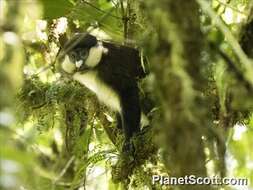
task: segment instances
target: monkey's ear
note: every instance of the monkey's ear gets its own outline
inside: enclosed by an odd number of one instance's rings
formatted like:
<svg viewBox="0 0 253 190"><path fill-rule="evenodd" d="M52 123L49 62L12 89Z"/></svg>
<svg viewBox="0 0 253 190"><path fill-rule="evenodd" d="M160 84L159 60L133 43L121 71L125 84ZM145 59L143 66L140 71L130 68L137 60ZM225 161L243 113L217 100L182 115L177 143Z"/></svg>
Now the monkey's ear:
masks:
<svg viewBox="0 0 253 190"><path fill-rule="evenodd" d="M60 46L62 49L67 42L68 40L68 38L66 34L65 32L64 34L60 35L59 40Z"/></svg>

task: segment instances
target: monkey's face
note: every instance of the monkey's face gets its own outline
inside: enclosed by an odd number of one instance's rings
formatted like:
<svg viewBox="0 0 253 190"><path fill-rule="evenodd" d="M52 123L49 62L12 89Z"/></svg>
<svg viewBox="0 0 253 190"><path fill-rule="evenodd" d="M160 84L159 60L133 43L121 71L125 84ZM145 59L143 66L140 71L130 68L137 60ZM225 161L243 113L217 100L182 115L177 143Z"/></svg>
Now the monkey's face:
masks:
<svg viewBox="0 0 253 190"><path fill-rule="evenodd" d="M67 50L63 50L60 56L61 58L61 69L67 73L72 74L79 71L86 71L92 69L97 66L100 62L103 54L107 54L108 53L108 49L104 47L103 48L103 43L96 40L96 42L91 45L88 43L90 43L89 38L84 38L83 40L79 40L81 41L75 45L75 47L68 51L67 52L68 48L68 46L64 48L67 49Z"/></svg>
<svg viewBox="0 0 253 190"><path fill-rule="evenodd" d="M79 70L84 70L88 69L88 67L85 63L89 55L89 49L85 48L75 48L77 49L73 49L67 53L61 61L61 69L66 72L70 74L71 74Z"/></svg>

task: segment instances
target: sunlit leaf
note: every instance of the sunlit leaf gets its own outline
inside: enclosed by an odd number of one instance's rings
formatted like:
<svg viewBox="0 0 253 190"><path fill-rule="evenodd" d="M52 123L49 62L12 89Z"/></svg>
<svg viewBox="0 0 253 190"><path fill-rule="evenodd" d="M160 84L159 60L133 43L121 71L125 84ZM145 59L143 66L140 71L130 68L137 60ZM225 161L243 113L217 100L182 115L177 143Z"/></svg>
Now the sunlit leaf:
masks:
<svg viewBox="0 0 253 190"><path fill-rule="evenodd" d="M44 18L47 19L54 19L65 16L68 14L73 6L73 5L70 1L66 0L40 0L42 3L44 11Z"/></svg>

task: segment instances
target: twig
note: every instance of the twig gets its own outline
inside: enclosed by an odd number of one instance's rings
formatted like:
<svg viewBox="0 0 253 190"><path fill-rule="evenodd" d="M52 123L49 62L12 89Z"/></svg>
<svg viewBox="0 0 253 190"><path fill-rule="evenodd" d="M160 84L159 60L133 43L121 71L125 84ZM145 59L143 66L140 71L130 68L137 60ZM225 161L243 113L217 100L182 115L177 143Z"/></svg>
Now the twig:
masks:
<svg viewBox="0 0 253 190"><path fill-rule="evenodd" d="M53 62L50 63L50 64L46 66L41 68L41 70L31 76L32 77L38 76L40 74L44 72L54 66L55 66L55 64L57 60L57 58L59 54L61 49L59 47L59 49Z"/></svg>
<svg viewBox="0 0 253 190"><path fill-rule="evenodd" d="M244 75L240 72L241 71L237 69L236 64L232 61L230 57L218 47L215 44L211 43L210 42L210 47L218 52L218 53L224 60L228 65L228 68L233 71L237 79L237 80L242 81L245 85L246 89L252 92L253 90L253 86L249 83L250 82L246 80Z"/></svg>
<svg viewBox="0 0 253 190"><path fill-rule="evenodd" d="M113 0L111 0L111 3L116 7L118 7L118 2L116 2Z"/></svg>
<svg viewBox="0 0 253 190"><path fill-rule="evenodd" d="M48 102L43 102L42 104L34 106L32 106L32 109L38 109L44 107L47 103Z"/></svg>
<svg viewBox="0 0 253 190"><path fill-rule="evenodd" d="M124 7L123 0L118 0L120 1L120 5L122 14L123 19L125 15L125 13Z"/></svg>
<svg viewBox="0 0 253 190"><path fill-rule="evenodd" d="M62 178L64 174L65 174L67 170L71 165L75 159L75 156L72 156L69 160L65 166L62 170L60 174L55 178L54 183L55 185L60 179L61 178Z"/></svg>
<svg viewBox="0 0 253 190"><path fill-rule="evenodd" d="M248 15L246 13L241 11L234 7L226 3L222 2L219 0L214 0L216 1L220 4L222 4L222 5L235 11L246 16Z"/></svg>
<svg viewBox="0 0 253 190"><path fill-rule="evenodd" d="M128 34L128 21L127 12L124 8L123 0L119 0L120 2L121 11L123 24L124 34L124 42L127 38Z"/></svg>
<svg viewBox="0 0 253 190"><path fill-rule="evenodd" d="M101 9L86 1L84 1L82 2L97 10L103 13L106 13L107 15L108 12ZM113 17L117 19L122 19L122 18L117 16L110 13L109 12L109 16Z"/></svg>
<svg viewBox="0 0 253 190"><path fill-rule="evenodd" d="M245 72L245 77L253 86L253 68L252 63L242 49L240 45L227 26L223 23L221 19L215 12L211 7L209 3L204 0L197 0L198 3L202 9L213 21L217 27L223 34L225 36L228 43L231 47L236 55L239 59L242 64L243 68Z"/></svg>

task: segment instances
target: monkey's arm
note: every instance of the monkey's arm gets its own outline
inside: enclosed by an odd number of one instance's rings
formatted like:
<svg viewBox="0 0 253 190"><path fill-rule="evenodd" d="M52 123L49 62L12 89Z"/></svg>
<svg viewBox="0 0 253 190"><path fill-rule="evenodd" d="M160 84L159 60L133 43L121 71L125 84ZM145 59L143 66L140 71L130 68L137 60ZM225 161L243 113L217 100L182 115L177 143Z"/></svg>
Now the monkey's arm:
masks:
<svg viewBox="0 0 253 190"><path fill-rule="evenodd" d="M140 120L141 112L137 84L135 85L137 86L134 85L125 89L121 95L120 103L121 105L121 117L122 125L125 135L125 141L128 142L132 136L140 131Z"/></svg>

